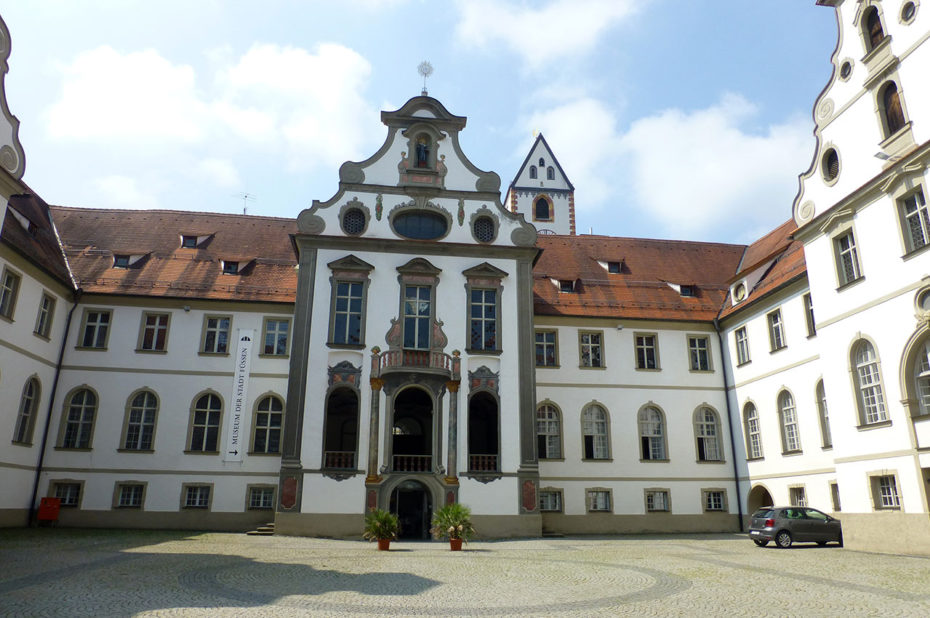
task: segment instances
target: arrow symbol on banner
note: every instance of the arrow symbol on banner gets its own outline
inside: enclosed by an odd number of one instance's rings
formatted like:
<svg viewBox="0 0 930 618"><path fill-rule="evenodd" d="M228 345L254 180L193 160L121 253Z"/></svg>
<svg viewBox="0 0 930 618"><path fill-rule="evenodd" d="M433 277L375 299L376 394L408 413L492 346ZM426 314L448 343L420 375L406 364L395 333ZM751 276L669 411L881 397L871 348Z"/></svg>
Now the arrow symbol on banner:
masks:
<svg viewBox="0 0 930 618"><path fill-rule="evenodd" d="M234 450L236 451L228 451L229 454L238 455L238 450Z"/></svg>

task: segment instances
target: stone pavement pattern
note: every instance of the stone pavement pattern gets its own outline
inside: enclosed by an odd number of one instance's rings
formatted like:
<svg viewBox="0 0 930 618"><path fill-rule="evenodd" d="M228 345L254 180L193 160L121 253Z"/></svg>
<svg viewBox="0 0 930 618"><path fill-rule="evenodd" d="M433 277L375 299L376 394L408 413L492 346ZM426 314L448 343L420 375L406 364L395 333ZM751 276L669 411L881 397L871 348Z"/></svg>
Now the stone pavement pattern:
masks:
<svg viewBox="0 0 930 618"><path fill-rule="evenodd" d="M378 552L373 544L352 541L210 533L43 529L35 530L0 530L0 616L166 616L170 615L239 616L389 616L562 615L605 616L803 615L810 616L930 616L930 559L863 553L843 549L796 546L789 550L756 547L743 535L640 536L471 542L463 552L449 552L447 543L394 542L390 552Z"/></svg>

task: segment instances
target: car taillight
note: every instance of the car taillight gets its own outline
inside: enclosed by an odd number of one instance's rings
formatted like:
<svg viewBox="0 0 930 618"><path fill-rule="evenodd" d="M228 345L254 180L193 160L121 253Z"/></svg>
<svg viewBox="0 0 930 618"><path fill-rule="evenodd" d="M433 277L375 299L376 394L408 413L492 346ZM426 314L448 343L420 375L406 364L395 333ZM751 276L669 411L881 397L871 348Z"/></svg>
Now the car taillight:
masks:
<svg viewBox="0 0 930 618"><path fill-rule="evenodd" d="M774 519L770 518L765 520L765 527L774 527Z"/></svg>

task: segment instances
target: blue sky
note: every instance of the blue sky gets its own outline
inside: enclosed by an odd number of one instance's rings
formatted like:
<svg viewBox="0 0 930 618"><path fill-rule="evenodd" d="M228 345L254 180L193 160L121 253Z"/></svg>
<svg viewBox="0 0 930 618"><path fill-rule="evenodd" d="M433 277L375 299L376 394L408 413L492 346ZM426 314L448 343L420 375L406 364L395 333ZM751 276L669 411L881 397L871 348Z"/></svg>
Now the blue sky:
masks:
<svg viewBox="0 0 930 618"><path fill-rule="evenodd" d="M452 113L469 117L460 142L476 166L499 173L505 190L532 143L534 131L542 131L575 186L579 231L628 236L748 243L789 218L798 175L808 167L814 149L812 103L830 77L836 30L834 11L807 0L552 0L543 2L390 0L282 1L0 0L0 12L11 31L12 51L5 87L11 110L19 119L27 160L25 180L50 203L74 206L242 212L241 192L253 194L249 214L294 217L314 199L327 199L335 192L340 162L368 158L385 139L378 112L398 108L423 87L415 67L426 59L436 68L427 87Z"/></svg>

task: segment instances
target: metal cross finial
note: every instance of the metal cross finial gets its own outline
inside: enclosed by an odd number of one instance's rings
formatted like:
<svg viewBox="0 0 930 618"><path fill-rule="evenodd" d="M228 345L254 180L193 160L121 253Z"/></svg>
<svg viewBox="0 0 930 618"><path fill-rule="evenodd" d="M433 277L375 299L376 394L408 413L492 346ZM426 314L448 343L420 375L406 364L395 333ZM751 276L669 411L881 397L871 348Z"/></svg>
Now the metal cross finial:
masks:
<svg viewBox="0 0 930 618"><path fill-rule="evenodd" d="M429 61L422 61L418 66L418 73L423 76L423 84L422 95L427 97L428 93L426 83L427 78L433 73L433 68Z"/></svg>

